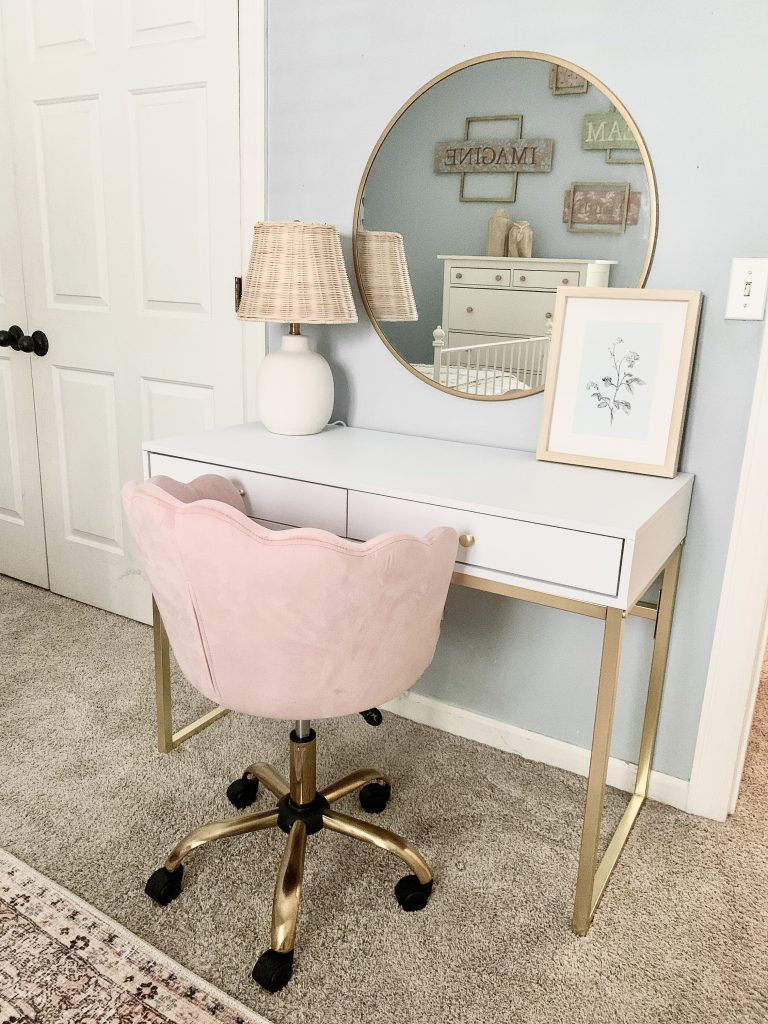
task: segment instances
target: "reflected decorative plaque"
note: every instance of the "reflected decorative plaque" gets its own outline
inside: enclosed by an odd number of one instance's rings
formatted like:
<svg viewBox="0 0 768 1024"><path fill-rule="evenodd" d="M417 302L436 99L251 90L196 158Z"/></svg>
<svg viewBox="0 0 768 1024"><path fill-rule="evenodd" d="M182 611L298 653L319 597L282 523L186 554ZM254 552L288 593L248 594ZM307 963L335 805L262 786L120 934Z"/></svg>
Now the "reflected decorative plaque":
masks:
<svg viewBox="0 0 768 1024"><path fill-rule="evenodd" d="M637 224L639 220L640 204L640 192L630 192L630 182L576 182L565 192L563 214L563 222L568 225L568 230L575 233L623 233L627 225Z"/></svg>
<svg viewBox="0 0 768 1024"><path fill-rule="evenodd" d="M588 80L569 68L556 64L552 64L550 69L549 82L550 89L554 95L582 94L587 92L589 85Z"/></svg>
<svg viewBox="0 0 768 1024"><path fill-rule="evenodd" d="M459 140L443 140L436 144L434 159L434 171L438 174L461 174L460 202L512 202L516 201L518 173L546 173L551 170L554 146L554 140L545 138L523 138L523 118L521 114L472 116L466 118L464 138ZM511 177L511 194L504 196L480 195L471 196L466 194L466 174L505 174ZM479 138L472 135L473 125L488 122L504 122L514 127L512 133L503 137Z"/></svg>

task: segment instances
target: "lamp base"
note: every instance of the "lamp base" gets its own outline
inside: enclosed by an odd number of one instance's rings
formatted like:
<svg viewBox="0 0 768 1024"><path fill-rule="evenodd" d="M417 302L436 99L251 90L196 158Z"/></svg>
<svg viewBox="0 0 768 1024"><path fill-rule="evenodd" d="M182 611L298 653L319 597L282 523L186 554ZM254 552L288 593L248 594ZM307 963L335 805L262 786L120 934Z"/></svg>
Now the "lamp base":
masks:
<svg viewBox="0 0 768 1024"><path fill-rule="evenodd" d="M329 365L321 355L310 349L306 335L283 335L281 350L266 355L259 370L256 386L256 398L259 414L266 428L273 433L291 435L306 435L320 432L327 424L332 413L334 394L333 379Z"/></svg>

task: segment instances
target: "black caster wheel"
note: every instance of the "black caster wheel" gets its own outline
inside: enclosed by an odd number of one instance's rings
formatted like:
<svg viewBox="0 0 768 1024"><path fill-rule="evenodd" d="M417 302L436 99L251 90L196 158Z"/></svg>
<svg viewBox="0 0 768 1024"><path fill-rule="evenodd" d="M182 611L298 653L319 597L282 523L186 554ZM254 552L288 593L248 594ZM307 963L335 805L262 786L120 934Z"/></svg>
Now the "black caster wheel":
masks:
<svg viewBox="0 0 768 1024"><path fill-rule="evenodd" d="M292 975L293 951L283 953L268 949L259 957L252 971L252 977L261 987L272 993L279 991L287 984Z"/></svg>
<svg viewBox="0 0 768 1024"><path fill-rule="evenodd" d="M387 784L382 784L374 782L366 785L359 791L359 801L362 809L369 813L377 814L384 811L391 793L391 787Z"/></svg>
<svg viewBox="0 0 768 1024"><path fill-rule="evenodd" d="M226 793L228 800L238 809L244 809L252 805L255 801L257 797L259 786L259 779L247 777L245 773L241 778L234 781L228 786Z"/></svg>
<svg viewBox="0 0 768 1024"><path fill-rule="evenodd" d="M405 911L412 912L423 909L426 905L432 890L432 881L425 883L420 883L415 875L406 875L395 884L395 895L398 902Z"/></svg>
<svg viewBox="0 0 768 1024"><path fill-rule="evenodd" d="M145 892L152 900L161 906L166 906L180 895L183 873L183 865L180 864L173 872L169 871L165 867L161 867L152 874L146 883Z"/></svg>

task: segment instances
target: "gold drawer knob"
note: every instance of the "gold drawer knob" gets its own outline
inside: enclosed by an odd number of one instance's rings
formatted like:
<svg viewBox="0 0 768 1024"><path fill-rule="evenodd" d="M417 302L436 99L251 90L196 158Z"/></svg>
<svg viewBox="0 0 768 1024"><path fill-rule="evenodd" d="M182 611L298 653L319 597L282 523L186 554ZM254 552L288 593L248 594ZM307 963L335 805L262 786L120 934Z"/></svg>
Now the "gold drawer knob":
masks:
<svg viewBox="0 0 768 1024"><path fill-rule="evenodd" d="M473 308L472 306L468 306L467 308L466 306L466 311L471 314L473 312Z"/></svg>
<svg viewBox="0 0 768 1024"><path fill-rule="evenodd" d="M526 277L525 275L521 275L519 279L521 282L525 282L526 281Z"/></svg>
<svg viewBox="0 0 768 1024"><path fill-rule="evenodd" d="M238 488L238 492L241 497L245 497L246 493L245 489L243 488Z"/></svg>
<svg viewBox="0 0 768 1024"><path fill-rule="evenodd" d="M552 313L550 312L545 313L545 319L551 319L552 317Z"/></svg>
<svg viewBox="0 0 768 1024"><path fill-rule="evenodd" d="M562 283L563 285L567 285L569 283L569 279L566 277L562 279Z"/></svg>
<svg viewBox="0 0 768 1024"><path fill-rule="evenodd" d="M459 537L459 543L462 547L467 548L471 547L475 542L475 536L471 533L462 533Z"/></svg>
<svg viewBox="0 0 768 1024"><path fill-rule="evenodd" d="M502 275L500 274L496 274L495 276L495 280L499 283L502 279Z"/></svg>
<svg viewBox="0 0 768 1024"><path fill-rule="evenodd" d="M455 279L458 280L462 279L463 275L461 272L457 272L455 275Z"/></svg>

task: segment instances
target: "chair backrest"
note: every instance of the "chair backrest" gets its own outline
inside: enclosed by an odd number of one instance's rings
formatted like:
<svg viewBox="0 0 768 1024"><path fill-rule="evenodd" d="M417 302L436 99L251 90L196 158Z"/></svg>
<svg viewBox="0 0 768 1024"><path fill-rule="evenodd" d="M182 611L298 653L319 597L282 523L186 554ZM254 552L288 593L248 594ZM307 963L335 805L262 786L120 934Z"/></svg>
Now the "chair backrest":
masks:
<svg viewBox="0 0 768 1024"><path fill-rule="evenodd" d="M422 539L400 534L385 534L361 544L315 529L268 530L248 518L237 490L221 477L201 477L188 486L159 476L143 484L126 484L122 493L128 521L180 667L192 684L220 705L260 716L290 719L324 718L351 713L388 701L412 685L432 661L457 549L457 534L450 528L437 528Z"/></svg>

